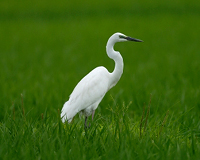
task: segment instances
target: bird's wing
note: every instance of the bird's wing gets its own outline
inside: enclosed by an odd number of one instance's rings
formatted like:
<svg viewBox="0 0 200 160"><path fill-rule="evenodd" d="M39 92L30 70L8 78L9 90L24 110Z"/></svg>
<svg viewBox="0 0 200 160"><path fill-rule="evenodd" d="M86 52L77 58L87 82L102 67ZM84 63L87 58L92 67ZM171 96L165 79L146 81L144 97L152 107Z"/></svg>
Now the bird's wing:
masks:
<svg viewBox="0 0 200 160"><path fill-rule="evenodd" d="M78 112L82 110L99 101L100 102L103 97L108 90L109 80L110 73L108 72L106 68L102 67L97 67L84 77L77 85L70 96L69 103L73 109L77 111Z"/></svg>

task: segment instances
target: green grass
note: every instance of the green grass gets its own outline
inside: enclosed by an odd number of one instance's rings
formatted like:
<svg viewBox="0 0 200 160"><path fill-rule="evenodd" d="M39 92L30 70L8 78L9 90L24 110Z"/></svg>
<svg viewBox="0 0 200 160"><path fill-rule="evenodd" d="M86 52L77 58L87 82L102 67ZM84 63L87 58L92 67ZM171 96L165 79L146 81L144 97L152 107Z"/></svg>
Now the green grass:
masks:
<svg viewBox="0 0 200 160"><path fill-rule="evenodd" d="M200 159L200 87L199 82L200 64L199 44L200 30L200 3L196 1L144 1L140 2L128 1L90 1L84 2L80 1L66 2L62 0L56 1L34 1L21 1L21 3L12 0L8 1L2 0L0 4L0 74L0 159L109 159ZM115 63L106 56L105 47L107 40L113 33L118 31L136 38L142 39L145 43L133 43L129 42L116 44L115 49L120 51L124 59L125 66L123 75L118 84L106 94L95 114L94 122L88 130L84 130L84 119L76 116L72 124L62 124L59 115L62 106L79 80L95 67L102 65L112 71Z"/></svg>

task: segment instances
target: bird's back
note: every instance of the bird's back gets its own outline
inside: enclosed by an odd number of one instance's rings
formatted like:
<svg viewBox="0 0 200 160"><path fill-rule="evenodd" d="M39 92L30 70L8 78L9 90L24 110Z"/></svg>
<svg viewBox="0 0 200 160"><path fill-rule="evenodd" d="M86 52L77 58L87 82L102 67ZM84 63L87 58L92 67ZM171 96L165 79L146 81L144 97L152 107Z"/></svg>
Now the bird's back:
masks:
<svg viewBox="0 0 200 160"><path fill-rule="evenodd" d="M64 104L61 115L63 121L67 120L66 119L70 122L75 115L79 112L86 109L94 104L96 104L98 105L108 90L109 82L109 78L110 74L105 67L97 67L89 73L77 84L72 93L70 96L69 100ZM95 108L90 108L93 109Z"/></svg>

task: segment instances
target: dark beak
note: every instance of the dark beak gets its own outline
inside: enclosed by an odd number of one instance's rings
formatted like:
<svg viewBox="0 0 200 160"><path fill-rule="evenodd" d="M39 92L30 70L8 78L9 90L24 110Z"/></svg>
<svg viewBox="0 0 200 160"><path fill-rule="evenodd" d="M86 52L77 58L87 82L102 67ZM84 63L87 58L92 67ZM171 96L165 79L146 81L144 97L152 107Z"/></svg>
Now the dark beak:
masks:
<svg viewBox="0 0 200 160"><path fill-rule="evenodd" d="M142 40L134 38L129 37L125 37L125 39L127 39L129 41L142 42L144 42Z"/></svg>

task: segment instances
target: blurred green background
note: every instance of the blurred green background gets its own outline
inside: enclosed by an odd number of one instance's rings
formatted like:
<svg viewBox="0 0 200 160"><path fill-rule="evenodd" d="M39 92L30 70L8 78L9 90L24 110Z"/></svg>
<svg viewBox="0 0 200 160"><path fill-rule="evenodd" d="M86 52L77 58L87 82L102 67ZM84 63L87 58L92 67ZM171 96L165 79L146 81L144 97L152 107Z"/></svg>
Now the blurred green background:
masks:
<svg viewBox="0 0 200 160"><path fill-rule="evenodd" d="M23 96L24 106L27 117L33 119L39 116L47 110L51 117L57 117L57 110L60 110L75 86L81 78L94 68L101 65L105 66L111 72L114 68L114 62L107 57L105 50L105 46L108 39L114 32L121 32L129 36L142 39L145 43L122 43L116 44L115 49L120 51L124 59L125 66L123 76L117 85L108 93L100 104L98 112L103 115L109 114L107 108L113 104L113 99L120 105L124 103L127 104L132 101L129 111L130 115L141 116L143 104L144 102L148 103L150 95L152 93L152 101L151 114L164 115L169 109L171 113L178 113L192 109L189 114L199 117L200 105L200 89L199 82L200 64L199 44L200 30L200 1L191 0L137 1L117 1L112 0L82 1L78 0L68 1L61 0L53 1L46 0L40 1L21 0L17 1L13 0L0 0L0 71L1 75L0 80L0 120L2 121L6 114L11 114L15 105L16 111L20 110L21 100L21 93Z"/></svg>

